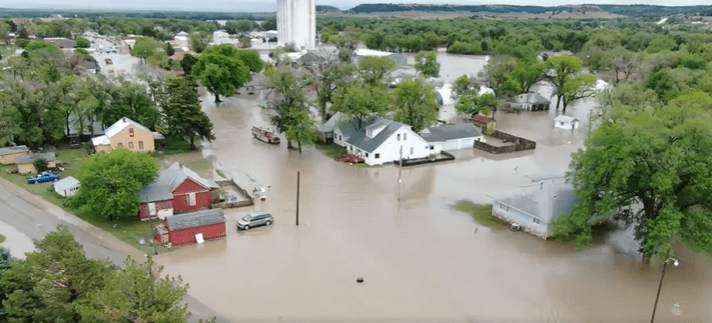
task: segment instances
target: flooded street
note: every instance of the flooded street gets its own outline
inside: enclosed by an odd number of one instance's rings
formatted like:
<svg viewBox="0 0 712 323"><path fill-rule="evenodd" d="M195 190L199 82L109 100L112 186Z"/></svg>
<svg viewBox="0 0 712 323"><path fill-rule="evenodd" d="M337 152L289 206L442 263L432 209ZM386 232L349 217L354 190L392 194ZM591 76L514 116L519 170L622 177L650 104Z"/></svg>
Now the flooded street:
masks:
<svg viewBox="0 0 712 323"><path fill-rule="evenodd" d="M575 252L572 244L543 240L521 232L497 232L476 223L470 215L453 209L455 202L466 199L478 203L491 203L491 197L532 183L526 176L567 170L571 154L581 147L588 128L589 101L569 108L567 114L581 119L581 126L572 132L552 127L556 110L517 114L496 112L497 129L537 141L536 150L495 156L472 148L455 152L456 161L403 168L400 202L398 198L398 168L392 165L369 168L358 168L331 160L313 146L301 153L286 150L286 144L271 146L251 138L250 126L269 124L257 104L256 95L228 98L216 108L211 96L202 99L213 122L217 139L208 147L220 168L250 192L254 186L270 186L266 202L258 202L254 207L226 210L228 237L157 256L157 262L165 266L167 275L180 275L190 286L190 294L234 322L391 322L639 322L649 320L662 267L642 264L634 257L616 253L603 236L587 251ZM712 271L707 257L683 251L679 267L668 267L658 307L657 322L699 322L712 320ZM234 221L251 210L270 210L275 218L275 225L237 232ZM301 173L300 224L295 225L297 171ZM675 302L681 305L681 316L671 313ZM364 283L357 284L356 277L364 277Z"/></svg>

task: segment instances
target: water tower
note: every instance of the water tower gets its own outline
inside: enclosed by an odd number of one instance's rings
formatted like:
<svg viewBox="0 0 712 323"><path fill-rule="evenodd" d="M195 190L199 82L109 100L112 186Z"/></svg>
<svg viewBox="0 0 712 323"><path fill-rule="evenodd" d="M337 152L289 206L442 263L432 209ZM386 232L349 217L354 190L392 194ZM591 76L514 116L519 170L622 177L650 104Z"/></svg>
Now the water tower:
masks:
<svg viewBox="0 0 712 323"><path fill-rule="evenodd" d="M278 42L279 46L283 46L292 42L298 49L314 49L316 41L316 19L315 0L277 0L278 5L277 12L277 20Z"/></svg>

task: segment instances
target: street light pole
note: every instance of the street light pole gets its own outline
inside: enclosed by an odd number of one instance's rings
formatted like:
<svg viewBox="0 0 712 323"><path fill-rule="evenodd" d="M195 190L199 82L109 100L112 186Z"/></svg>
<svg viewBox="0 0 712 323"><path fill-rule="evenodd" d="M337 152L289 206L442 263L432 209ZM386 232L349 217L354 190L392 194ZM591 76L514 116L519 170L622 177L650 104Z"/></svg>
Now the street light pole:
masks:
<svg viewBox="0 0 712 323"><path fill-rule="evenodd" d="M296 205L296 226L300 225L299 224L299 202L300 184L300 172L298 172L297 175L297 186Z"/></svg>
<svg viewBox="0 0 712 323"><path fill-rule="evenodd" d="M665 274L667 265L670 260L673 260L673 265L677 267L679 263L677 259L671 258L669 258L669 250L668 252L664 264L661 277L660 279L654 306L650 323L654 323L654 320L661 289Z"/></svg>

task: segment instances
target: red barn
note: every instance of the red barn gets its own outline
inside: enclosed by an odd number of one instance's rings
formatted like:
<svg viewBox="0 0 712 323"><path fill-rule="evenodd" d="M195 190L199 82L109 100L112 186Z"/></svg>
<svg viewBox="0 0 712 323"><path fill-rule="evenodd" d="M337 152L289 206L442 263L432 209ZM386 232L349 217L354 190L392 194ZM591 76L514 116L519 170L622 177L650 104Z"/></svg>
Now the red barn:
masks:
<svg viewBox="0 0 712 323"><path fill-rule="evenodd" d="M196 243L196 235L202 234L204 240L213 240L225 237L226 233L225 219L223 211L220 209L207 210L171 216L166 218L162 228L158 228L156 235L156 240L162 243L170 242L171 244L176 246Z"/></svg>
<svg viewBox="0 0 712 323"><path fill-rule="evenodd" d="M219 186L212 180L203 178L188 168L175 162L171 167L161 172L156 182L145 188L140 194L141 205L140 210L140 220L147 220L156 216L163 219L174 214L209 209L212 203L219 200Z"/></svg>

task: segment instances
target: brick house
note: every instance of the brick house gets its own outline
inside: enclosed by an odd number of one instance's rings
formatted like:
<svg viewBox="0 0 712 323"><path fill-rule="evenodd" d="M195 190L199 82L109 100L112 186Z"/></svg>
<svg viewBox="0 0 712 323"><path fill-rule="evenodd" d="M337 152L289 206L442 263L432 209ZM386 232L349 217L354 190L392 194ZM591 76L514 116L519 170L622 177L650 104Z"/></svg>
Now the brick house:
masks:
<svg viewBox="0 0 712 323"><path fill-rule="evenodd" d="M219 186L212 180L203 178L188 168L176 162L167 169L161 172L156 182L145 188L140 194L141 203L139 216L141 220L147 220L153 217L157 217L164 219L174 214L209 209L212 203L219 201Z"/></svg>
<svg viewBox="0 0 712 323"><path fill-rule="evenodd" d="M92 143L96 151L108 153L114 149L127 149L134 152L148 152L155 151L155 140L164 138L161 134L154 132L142 125L128 118L123 117L104 131L104 135L97 136L92 138Z"/></svg>

